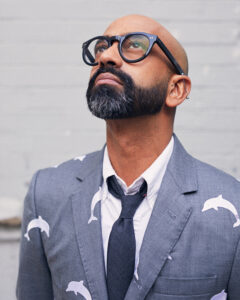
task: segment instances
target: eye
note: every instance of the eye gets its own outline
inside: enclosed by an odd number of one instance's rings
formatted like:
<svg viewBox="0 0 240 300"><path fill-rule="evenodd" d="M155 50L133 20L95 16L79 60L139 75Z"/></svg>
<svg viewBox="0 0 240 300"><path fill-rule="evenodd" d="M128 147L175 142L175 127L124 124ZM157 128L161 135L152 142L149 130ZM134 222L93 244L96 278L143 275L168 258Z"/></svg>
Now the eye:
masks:
<svg viewBox="0 0 240 300"><path fill-rule="evenodd" d="M148 39L144 36L138 36L134 35L136 36L131 36L125 40L122 46L126 51L135 50L140 50L144 52L146 52L148 48L149 44L149 43Z"/></svg>
<svg viewBox="0 0 240 300"><path fill-rule="evenodd" d="M142 48L143 46L141 43L137 42L130 42L129 44L129 48Z"/></svg>
<svg viewBox="0 0 240 300"><path fill-rule="evenodd" d="M107 48L108 50L108 45L106 41L102 40L98 40L95 45L94 48L94 52L95 56L100 54L106 50Z"/></svg>
<svg viewBox="0 0 240 300"><path fill-rule="evenodd" d="M95 50L94 51L96 56L98 53L101 53L105 51L108 47L106 44L102 43L103 44L98 44L95 46Z"/></svg>
<svg viewBox="0 0 240 300"><path fill-rule="evenodd" d="M146 48L144 44L138 41L130 41L126 44L128 45L125 45L125 48L132 49L139 49L146 50Z"/></svg>

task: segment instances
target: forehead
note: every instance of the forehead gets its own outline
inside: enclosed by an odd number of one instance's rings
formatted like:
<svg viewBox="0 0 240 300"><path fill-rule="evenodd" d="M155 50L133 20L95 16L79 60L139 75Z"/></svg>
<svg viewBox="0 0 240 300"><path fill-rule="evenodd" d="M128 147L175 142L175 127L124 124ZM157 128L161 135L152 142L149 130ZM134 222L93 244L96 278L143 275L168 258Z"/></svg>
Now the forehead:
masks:
<svg viewBox="0 0 240 300"><path fill-rule="evenodd" d="M159 28L158 23L150 19L146 18L140 18L129 17L125 18L122 18L115 21L105 30L104 35L110 35L108 36L117 35L122 35L131 32L145 32L158 35L158 30Z"/></svg>

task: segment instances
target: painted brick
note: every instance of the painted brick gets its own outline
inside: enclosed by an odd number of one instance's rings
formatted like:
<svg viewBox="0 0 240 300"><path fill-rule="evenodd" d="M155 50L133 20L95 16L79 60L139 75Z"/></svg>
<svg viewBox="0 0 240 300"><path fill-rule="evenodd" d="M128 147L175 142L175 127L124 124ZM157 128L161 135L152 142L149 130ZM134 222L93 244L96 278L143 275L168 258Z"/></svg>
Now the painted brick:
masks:
<svg viewBox="0 0 240 300"><path fill-rule="evenodd" d="M90 69L81 62L81 43L94 35L101 34L112 20L124 14L137 13L149 15L161 22L182 42L188 53L192 83L192 91L189 99L177 110L175 131L191 154L227 172L240 179L240 100L240 29L239 25L240 13L240 2L231 0L181 0L146 0L142 1L112 0L95 1L77 0L21 0L0 0L0 155L0 203L8 201L18 201L22 204L31 176L37 169L56 165L63 161L102 147L105 141L105 129L104 122L95 118L88 112L85 95ZM9 272L5 272L0 287L5 300L12 300L14 296L17 259L16 254L17 243L13 244L6 243L2 251L8 252ZM6 266L1 262L1 269L6 271Z"/></svg>
<svg viewBox="0 0 240 300"><path fill-rule="evenodd" d="M137 13L149 15L155 18L190 21L194 22L197 20L210 20L213 22L217 20L239 20L240 10L240 6L239 1L225 0L219 0L203 1L197 0L193 1L185 0L180 1L176 0L162 0L160 3L159 0L132 1L122 0L105 0L101 1L93 0L90 2L86 0L64 0L52 1L44 0L40 1L22 0L21 2L14 0L1 0L0 3L1 6L0 17L11 19L30 19L34 20L35 18L42 19L71 19L80 18L91 21L98 19L111 20L123 15L133 13Z"/></svg>
<svg viewBox="0 0 240 300"><path fill-rule="evenodd" d="M37 21L25 20L1 20L0 42L4 44L8 42L13 43L23 42L32 44L33 43L77 43L80 45L87 39L92 36L97 35L102 33L106 27L107 23L102 20L95 20L91 23L87 23L87 20L80 19L78 20L70 20L66 21L58 20L41 20ZM226 22L222 21L218 22L211 22L210 20L202 23L194 22L194 23L175 21L168 21L162 22L174 35L178 39L187 45L199 44L212 45L212 44L219 45L225 45L229 43L233 44L239 39L240 33L239 25L237 21L232 21ZM85 30L86 26L89 30Z"/></svg>

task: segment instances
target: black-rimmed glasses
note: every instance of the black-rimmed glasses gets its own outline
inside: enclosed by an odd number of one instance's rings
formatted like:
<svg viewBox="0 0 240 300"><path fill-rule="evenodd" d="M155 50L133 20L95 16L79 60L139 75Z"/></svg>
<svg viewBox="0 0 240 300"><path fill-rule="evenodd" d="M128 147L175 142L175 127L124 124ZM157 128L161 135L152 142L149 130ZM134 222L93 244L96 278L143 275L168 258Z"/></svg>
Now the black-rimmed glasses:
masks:
<svg viewBox="0 0 240 300"><path fill-rule="evenodd" d="M177 74L184 75L184 73L182 69L173 56L161 40L155 35L142 32L135 32L120 36L98 36L91 39L82 44L83 50L82 55L84 62L88 65L93 66L97 65L102 52L112 46L113 42L118 41L118 49L119 53L123 60L129 63L134 63L138 62L142 60L148 56L155 42L158 45L168 58L176 70Z"/></svg>

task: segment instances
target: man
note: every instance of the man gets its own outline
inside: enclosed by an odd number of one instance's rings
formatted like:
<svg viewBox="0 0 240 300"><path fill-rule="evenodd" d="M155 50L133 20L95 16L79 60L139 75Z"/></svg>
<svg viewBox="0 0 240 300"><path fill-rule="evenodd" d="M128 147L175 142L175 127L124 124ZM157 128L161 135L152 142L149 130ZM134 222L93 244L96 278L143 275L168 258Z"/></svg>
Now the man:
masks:
<svg viewBox="0 0 240 300"><path fill-rule="evenodd" d="M153 20L144 16L132 15L118 19L110 25L102 36L90 40L83 44L83 60L92 67L87 95L88 107L94 115L106 120L107 142L103 150L64 163L57 167L39 171L33 178L25 203L19 274L17 288L17 298L23 300L73 299L126 300L143 299L190 300L225 299L240 300L240 184L232 177L191 157L183 148L173 132L173 124L176 107L184 101L190 92L191 82L187 75L188 69L187 57L183 48L165 28Z"/></svg>

